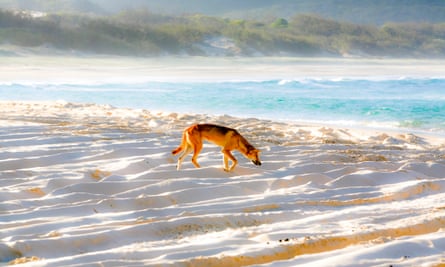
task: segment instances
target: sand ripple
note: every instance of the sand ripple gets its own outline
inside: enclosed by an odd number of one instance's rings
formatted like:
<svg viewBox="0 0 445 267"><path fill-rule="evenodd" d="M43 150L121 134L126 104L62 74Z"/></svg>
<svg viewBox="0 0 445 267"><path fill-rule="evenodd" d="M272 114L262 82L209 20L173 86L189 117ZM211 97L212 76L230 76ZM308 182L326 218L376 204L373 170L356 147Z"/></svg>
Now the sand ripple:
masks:
<svg viewBox="0 0 445 267"><path fill-rule="evenodd" d="M410 134L364 132L360 130L340 129L219 116L168 114L103 106L60 102L44 103L0 102L0 230L0 262L25 266L142 266L245 266L249 265L292 266L303 264L318 266L354 266L395 265L400 266L437 265L445 263L445 148L443 140L434 140ZM261 169L236 154L241 162L233 173L222 172L222 158L217 147L207 145L200 156L201 169L195 169L188 160L181 171L175 171L175 160L169 153L179 142L181 131L185 126L196 121L221 123L235 127L263 151Z"/></svg>

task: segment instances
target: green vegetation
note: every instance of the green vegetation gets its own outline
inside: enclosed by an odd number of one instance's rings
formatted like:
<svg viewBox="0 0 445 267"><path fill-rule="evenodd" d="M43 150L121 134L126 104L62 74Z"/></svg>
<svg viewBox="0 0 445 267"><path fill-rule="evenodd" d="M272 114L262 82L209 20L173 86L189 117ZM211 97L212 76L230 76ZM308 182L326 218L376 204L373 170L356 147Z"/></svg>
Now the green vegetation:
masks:
<svg viewBox="0 0 445 267"><path fill-rule="evenodd" d="M274 28L287 28L288 26L288 21L286 19L282 18L279 18L277 19L270 25Z"/></svg>
<svg viewBox="0 0 445 267"><path fill-rule="evenodd" d="M341 56L346 55L404 57L445 57L445 23L436 24L428 23L419 24L409 23L388 23L381 26L362 25L325 19L314 15L296 15L290 19L276 18L262 21L221 18L202 15L172 16L154 14L146 10L126 11L110 16L102 16L63 14L50 14L43 16L33 16L29 13L0 10L0 44L8 44L24 47L49 47L64 51L77 51L91 53L123 55L152 56L169 54L178 55L208 55L203 47L212 45L209 40L218 38L231 41L238 49L227 51L226 55L254 55Z"/></svg>
<svg viewBox="0 0 445 267"><path fill-rule="evenodd" d="M176 16L186 14L203 14L212 16L260 20L264 18L284 18L288 20L297 14L317 14L325 18L362 24L382 25L388 22L416 22L439 23L445 21L445 1L441 0L325 0L193 0L83 0L0 0L0 8L18 10L31 10L51 13L64 12L103 15L115 14L130 9L147 9L155 13L169 14Z"/></svg>

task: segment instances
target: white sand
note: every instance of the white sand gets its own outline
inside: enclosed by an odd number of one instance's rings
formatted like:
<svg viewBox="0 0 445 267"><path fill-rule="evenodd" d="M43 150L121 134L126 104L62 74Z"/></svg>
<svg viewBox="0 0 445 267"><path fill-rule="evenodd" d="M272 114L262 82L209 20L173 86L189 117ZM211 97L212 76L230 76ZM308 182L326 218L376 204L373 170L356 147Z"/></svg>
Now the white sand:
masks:
<svg viewBox="0 0 445 267"><path fill-rule="evenodd" d="M0 102L0 263L26 263L22 266L241 266L251 265L272 266L397 266L445 266L445 140L426 138L414 135L288 124L253 119L158 113L84 104L58 103ZM202 169L195 169L188 159L179 172L175 170L175 159L169 152L179 144L182 129L192 122L216 122L237 128L252 144L263 150L261 167L255 166L238 154L239 164L232 174L222 171L222 157L217 146L206 145L199 159Z"/></svg>

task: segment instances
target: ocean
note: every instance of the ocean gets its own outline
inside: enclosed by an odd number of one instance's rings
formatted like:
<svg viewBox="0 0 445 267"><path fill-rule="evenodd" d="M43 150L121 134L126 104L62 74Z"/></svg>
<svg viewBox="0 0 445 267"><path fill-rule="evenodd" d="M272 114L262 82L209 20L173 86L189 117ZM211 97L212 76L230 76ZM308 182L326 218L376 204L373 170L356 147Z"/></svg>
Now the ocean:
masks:
<svg viewBox="0 0 445 267"><path fill-rule="evenodd" d="M8 83L0 84L0 100L41 101L62 101L107 104L118 107L145 109L152 111L159 111L196 114L203 113L215 115L227 115L243 117L251 117L281 121L331 124L346 127L372 127L445 134L445 78L400 78L396 79L330 78L311 79L279 80L239 80L166 82L164 81L130 82L54 83Z"/></svg>

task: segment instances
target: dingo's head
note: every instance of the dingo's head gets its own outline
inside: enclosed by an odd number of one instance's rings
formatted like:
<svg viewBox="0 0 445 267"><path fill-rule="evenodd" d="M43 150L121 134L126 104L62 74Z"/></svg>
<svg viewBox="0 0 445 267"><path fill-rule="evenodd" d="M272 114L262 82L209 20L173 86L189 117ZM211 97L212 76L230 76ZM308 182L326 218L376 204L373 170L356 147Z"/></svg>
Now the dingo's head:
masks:
<svg viewBox="0 0 445 267"><path fill-rule="evenodd" d="M255 165L260 166L261 164L261 160L260 162L259 155L260 151L256 149L252 149L247 152L246 157L252 161Z"/></svg>

